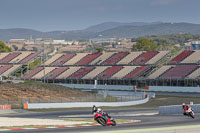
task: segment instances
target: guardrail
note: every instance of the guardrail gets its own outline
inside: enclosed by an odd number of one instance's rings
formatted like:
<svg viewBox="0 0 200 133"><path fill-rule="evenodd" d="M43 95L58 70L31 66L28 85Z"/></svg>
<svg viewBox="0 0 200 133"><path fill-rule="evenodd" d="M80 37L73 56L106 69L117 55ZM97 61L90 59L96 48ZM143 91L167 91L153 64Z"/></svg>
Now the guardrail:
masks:
<svg viewBox="0 0 200 133"><path fill-rule="evenodd" d="M182 87L168 86L149 86L149 91L158 91L163 92L161 91L165 92L163 91L168 92L200 92L200 87Z"/></svg>
<svg viewBox="0 0 200 133"><path fill-rule="evenodd" d="M64 103L30 103L24 104L24 109L41 109L58 108L66 108L83 107L92 107L93 105L100 106L114 107L121 106L130 106L134 105L143 104L149 101L149 97L146 98L141 100L134 101L120 102L86 102L82 103L84 102L80 102Z"/></svg>

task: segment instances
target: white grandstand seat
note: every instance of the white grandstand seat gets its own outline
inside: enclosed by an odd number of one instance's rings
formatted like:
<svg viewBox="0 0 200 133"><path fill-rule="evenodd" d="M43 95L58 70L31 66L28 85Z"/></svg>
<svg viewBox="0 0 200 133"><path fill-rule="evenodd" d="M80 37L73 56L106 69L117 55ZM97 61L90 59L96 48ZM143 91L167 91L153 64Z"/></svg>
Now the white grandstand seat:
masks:
<svg viewBox="0 0 200 133"><path fill-rule="evenodd" d="M45 75L46 75L53 70L57 68L55 67L45 67L45 71L43 70L42 70L31 78L34 79L42 79L45 73Z"/></svg>
<svg viewBox="0 0 200 133"><path fill-rule="evenodd" d="M163 66L154 72L150 75L149 75L148 79L156 79L157 78L162 74L174 66L170 65L165 65L167 66Z"/></svg>
<svg viewBox="0 0 200 133"><path fill-rule="evenodd" d="M93 65L100 64L102 63L112 56L115 52L109 52L107 53L103 52L103 54L94 60L89 64Z"/></svg>
<svg viewBox="0 0 200 133"><path fill-rule="evenodd" d="M13 65L13 66L2 74L2 76L8 76L14 72L22 66L23 65Z"/></svg>
<svg viewBox="0 0 200 133"><path fill-rule="evenodd" d="M21 52L21 54L9 62L10 63L17 63L23 59L31 54L31 52Z"/></svg>
<svg viewBox="0 0 200 133"><path fill-rule="evenodd" d="M129 73L135 69L137 67L135 66L123 66L125 67L111 77L111 79L120 79L124 77Z"/></svg>
<svg viewBox="0 0 200 133"><path fill-rule="evenodd" d="M109 67L107 66L97 66L95 69L84 76L83 79L92 79L96 77L97 75L101 73Z"/></svg>
<svg viewBox="0 0 200 133"><path fill-rule="evenodd" d="M128 53L130 54L128 55L117 63L118 64L128 64L132 61L137 57L143 53L141 52L130 52L132 53Z"/></svg>
<svg viewBox="0 0 200 133"><path fill-rule="evenodd" d="M7 56L9 53L0 53L0 60Z"/></svg>
<svg viewBox="0 0 200 133"><path fill-rule="evenodd" d="M55 54L54 56L49 59L45 62L45 65L49 65L55 61L62 56L64 55L62 54Z"/></svg>
<svg viewBox="0 0 200 133"><path fill-rule="evenodd" d="M200 77L200 68L199 68L193 72L189 75L187 77L190 79L198 79L196 78Z"/></svg>
<svg viewBox="0 0 200 133"><path fill-rule="evenodd" d="M89 54L87 53L76 53L78 54L65 63L63 64L66 65L74 65L78 62L83 58Z"/></svg>
<svg viewBox="0 0 200 133"><path fill-rule="evenodd" d="M195 50L191 55L184 59L181 63L196 63L200 62L200 50Z"/></svg>
<svg viewBox="0 0 200 133"><path fill-rule="evenodd" d="M64 79L68 77L74 73L74 72L78 71L81 67L69 67L69 69L68 69L58 76L57 75L56 79Z"/></svg>
<svg viewBox="0 0 200 133"><path fill-rule="evenodd" d="M156 63L169 53L169 51L159 51L159 53L149 60L146 64L155 64Z"/></svg>

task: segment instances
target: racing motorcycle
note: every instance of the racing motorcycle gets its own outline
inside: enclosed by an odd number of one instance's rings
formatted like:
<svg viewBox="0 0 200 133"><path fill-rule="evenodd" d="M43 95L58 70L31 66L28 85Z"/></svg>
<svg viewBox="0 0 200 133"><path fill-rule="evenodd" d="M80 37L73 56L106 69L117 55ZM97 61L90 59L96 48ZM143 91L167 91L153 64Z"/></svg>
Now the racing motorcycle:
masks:
<svg viewBox="0 0 200 133"><path fill-rule="evenodd" d="M186 112L186 113L188 116L193 118L194 120L195 116L194 111L193 112L192 108L189 108Z"/></svg>
<svg viewBox="0 0 200 133"><path fill-rule="evenodd" d="M111 126L109 125L114 126L116 125L116 124L115 120L112 118L108 117L108 115L105 115L102 111L100 112L96 112L94 116L94 120L96 121L103 126Z"/></svg>

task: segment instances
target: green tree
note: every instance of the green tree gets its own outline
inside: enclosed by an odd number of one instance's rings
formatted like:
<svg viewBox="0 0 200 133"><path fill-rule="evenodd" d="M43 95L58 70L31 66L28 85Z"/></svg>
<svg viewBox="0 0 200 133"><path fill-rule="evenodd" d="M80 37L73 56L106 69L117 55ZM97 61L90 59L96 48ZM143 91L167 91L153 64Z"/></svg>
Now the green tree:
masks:
<svg viewBox="0 0 200 133"><path fill-rule="evenodd" d="M134 44L132 47L132 51L152 51L156 50L157 46L157 45L158 44L153 41L146 38L139 38L135 46Z"/></svg>
<svg viewBox="0 0 200 133"><path fill-rule="evenodd" d="M0 52L11 52L12 50L10 47L6 46L6 44L2 41L0 41Z"/></svg>
<svg viewBox="0 0 200 133"><path fill-rule="evenodd" d="M43 63L42 62L40 59L36 59L36 60L29 64L29 69L32 70Z"/></svg>
<svg viewBox="0 0 200 133"><path fill-rule="evenodd" d="M97 53L98 52L102 52L103 50L103 48L96 48Z"/></svg>

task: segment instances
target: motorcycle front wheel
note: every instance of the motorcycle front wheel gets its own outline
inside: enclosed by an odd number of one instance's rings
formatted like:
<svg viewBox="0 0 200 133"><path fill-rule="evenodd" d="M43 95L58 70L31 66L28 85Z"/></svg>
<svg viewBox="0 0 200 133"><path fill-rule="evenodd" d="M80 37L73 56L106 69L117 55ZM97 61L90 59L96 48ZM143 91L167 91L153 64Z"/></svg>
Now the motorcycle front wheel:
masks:
<svg viewBox="0 0 200 133"><path fill-rule="evenodd" d="M194 119L195 118L194 113L189 113L190 116Z"/></svg>
<svg viewBox="0 0 200 133"><path fill-rule="evenodd" d="M115 126L116 126L116 121L115 120L111 120L112 124L110 125Z"/></svg>

